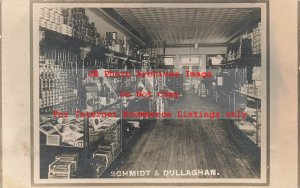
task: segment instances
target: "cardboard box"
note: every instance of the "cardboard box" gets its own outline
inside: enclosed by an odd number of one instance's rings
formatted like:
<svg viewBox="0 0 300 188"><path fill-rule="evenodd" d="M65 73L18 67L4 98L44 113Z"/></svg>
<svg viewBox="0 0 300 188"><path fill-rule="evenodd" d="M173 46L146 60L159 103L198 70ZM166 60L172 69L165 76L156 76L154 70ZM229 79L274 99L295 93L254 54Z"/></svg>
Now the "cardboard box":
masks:
<svg viewBox="0 0 300 188"><path fill-rule="evenodd" d="M69 178L74 174L75 170L75 162L63 161L59 160L55 160L54 162L49 165L48 177L51 178Z"/></svg>
<svg viewBox="0 0 300 188"><path fill-rule="evenodd" d="M61 135L57 134L49 134L51 135L46 135L46 145L60 146L62 142L62 139Z"/></svg>

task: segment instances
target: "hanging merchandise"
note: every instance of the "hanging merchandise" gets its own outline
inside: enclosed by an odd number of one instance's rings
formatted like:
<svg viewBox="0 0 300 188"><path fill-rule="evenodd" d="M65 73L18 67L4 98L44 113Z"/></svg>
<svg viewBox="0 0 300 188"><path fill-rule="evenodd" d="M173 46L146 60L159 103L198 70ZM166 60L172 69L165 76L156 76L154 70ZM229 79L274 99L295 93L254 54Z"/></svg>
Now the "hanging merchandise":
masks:
<svg viewBox="0 0 300 188"><path fill-rule="evenodd" d="M241 58L246 58L251 56L252 54L252 52L251 39L248 38L248 34L245 34L243 37L241 44Z"/></svg>

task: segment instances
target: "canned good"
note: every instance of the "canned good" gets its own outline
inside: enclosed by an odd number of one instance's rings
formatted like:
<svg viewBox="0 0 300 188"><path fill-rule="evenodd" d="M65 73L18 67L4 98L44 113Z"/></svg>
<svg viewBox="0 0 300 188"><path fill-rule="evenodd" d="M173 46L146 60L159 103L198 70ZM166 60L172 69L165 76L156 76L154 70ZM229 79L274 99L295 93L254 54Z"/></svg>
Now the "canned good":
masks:
<svg viewBox="0 0 300 188"><path fill-rule="evenodd" d="M55 12L52 10L50 10L49 13L49 21L54 23L55 21Z"/></svg>
<svg viewBox="0 0 300 188"><path fill-rule="evenodd" d="M56 23L52 23L52 29L53 31L57 31L57 24Z"/></svg>
<svg viewBox="0 0 300 188"><path fill-rule="evenodd" d="M49 64L50 63L50 59L46 59L45 62L45 66Z"/></svg>
<svg viewBox="0 0 300 188"><path fill-rule="evenodd" d="M49 106L50 105L50 101L49 98L47 98L45 99L46 103L46 106Z"/></svg>
<svg viewBox="0 0 300 188"><path fill-rule="evenodd" d="M40 24L40 26L46 28L47 27L47 23L45 19L41 19Z"/></svg>
<svg viewBox="0 0 300 188"><path fill-rule="evenodd" d="M59 25L57 25L57 32L62 33L62 27Z"/></svg>
<svg viewBox="0 0 300 188"><path fill-rule="evenodd" d="M44 17L45 8L40 8L39 13L41 15Z"/></svg>
<svg viewBox="0 0 300 188"><path fill-rule="evenodd" d="M62 29L62 34L63 34L67 35L68 33L68 26L65 24L63 24L61 25Z"/></svg>
<svg viewBox="0 0 300 188"><path fill-rule="evenodd" d="M45 26L47 29L51 29L52 26L51 25L52 23L48 21L47 20Z"/></svg>
<svg viewBox="0 0 300 188"><path fill-rule="evenodd" d="M60 20L59 23L62 24L64 24L64 18L61 14L60 16Z"/></svg>
<svg viewBox="0 0 300 188"><path fill-rule="evenodd" d="M56 62L56 60L55 59L51 59L51 63L53 66Z"/></svg>
<svg viewBox="0 0 300 188"><path fill-rule="evenodd" d="M45 20L49 20L50 14L50 12L48 8L44 8L44 18Z"/></svg>
<svg viewBox="0 0 300 188"><path fill-rule="evenodd" d="M62 14L62 10L64 10L62 8L58 8L57 11L57 13Z"/></svg>
<svg viewBox="0 0 300 188"><path fill-rule="evenodd" d="M41 99L39 99L39 106L40 108L43 107L43 100Z"/></svg>
<svg viewBox="0 0 300 188"><path fill-rule="evenodd" d="M52 22L52 30L56 30L57 26L56 22Z"/></svg>
<svg viewBox="0 0 300 188"><path fill-rule="evenodd" d="M60 14L56 13L55 16L55 22L56 24L60 24L60 16L61 18Z"/></svg>
<svg viewBox="0 0 300 188"><path fill-rule="evenodd" d="M45 91L42 91L41 93L41 97L44 98L45 98L46 94ZM42 83L44 83L43 80Z"/></svg>
<svg viewBox="0 0 300 188"><path fill-rule="evenodd" d="M43 12L41 13L40 11L39 16L39 18L44 18L44 13Z"/></svg>
<svg viewBox="0 0 300 188"><path fill-rule="evenodd" d="M73 28L70 26L68 26L68 35L71 36L73 35Z"/></svg>

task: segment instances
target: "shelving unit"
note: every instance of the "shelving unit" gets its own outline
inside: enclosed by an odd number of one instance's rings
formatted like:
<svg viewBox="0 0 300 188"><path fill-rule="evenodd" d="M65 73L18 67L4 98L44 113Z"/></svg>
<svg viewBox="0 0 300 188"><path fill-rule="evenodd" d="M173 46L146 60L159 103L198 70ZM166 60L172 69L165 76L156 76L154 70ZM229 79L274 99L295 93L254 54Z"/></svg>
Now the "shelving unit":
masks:
<svg viewBox="0 0 300 188"><path fill-rule="evenodd" d="M116 85L114 88L114 79L103 77L103 81L114 94L115 102L101 107L93 109L93 111L105 112L116 111L120 116L117 125L96 131L92 128L95 118L83 118L77 119L74 115L76 111L87 111L85 101L87 98L84 80L88 75L89 70L102 68L111 69L120 69L119 60L123 64L128 60L132 63L138 63L142 61L137 54L127 55L123 53L115 51L106 44L99 42L99 36L95 36L95 39L83 35L84 33L75 28L67 17L67 22L56 23L55 20L50 21L49 19L41 16L40 37L40 90L40 118L52 121L50 124L59 119L63 120L63 125L70 123L70 119L82 121L75 123L79 130L77 134L81 135L74 145L63 142L61 133L57 132L53 133L47 133L40 131L41 171L40 178L47 178L48 166L55 160L55 156L64 153L79 153L79 165L74 176L65 176L71 178L81 178L92 177L99 178L120 153L123 147L123 137L126 126L122 127L123 119L122 115L123 107L123 101L116 92ZM94 174L89 168L89 163L92 159L93 154L101 144L106 143L107 139L112 139L116 148L112 152L112 158L106 164L104 168L94 169ZM70 113L68 120L64 120L66 118L53 118L52 111L56 110ZM73 9L68 11L68 13L59 13L60 9L55 10L47 9L45 11L49 11L60 18L66 14L70 17L73 17ZM56 93L56 87L63 88L73 95L65 99L64 96L70 96L65 93L59 92ZM74 13L83 15L84 10L80 9L75 9ZM132 101L138 107L142 100ZM62 31L62 27L66 27L68 32ZM41 120L41 125L45 124L45 120ZM44 22L48 22L47 29ZM146 107L142 104L141 108ZM53 80L50 85L50 79ZM85 174L84 176L79 174Z"/></svg>
<svg viewBox="0 0 300 188"><path fill-rule="evenodd" d="M230 92L229 97L229 101L231 97L231 93L233 96L233 112L236 112L236 110L239 110L243 108L240 104L237 103L238 97L246 97L246 101L248 97L249 98L253 99L255 102L255 118L254 118L248 114L247 115L246 119L244 121L250 120L252 123L251 122L251 126L254 121L253 127L254 135L255 135L253 138L252 134L247 133L252 130L248 128L244 131L242 126L240 127L236 125L238 124L235 124L241 120L237 121L236 118L233 118L234 124L236 126L247 136L251 139L250 140L259 146L260 146L260 141L261 123L260 116L261 100L261 96L256 94L250 93L242 92L235 90L232 92ZM239 109L235 109L238 105ZM230 105L229 108L230 109L231 109Z"/></svg>
<svg viewBox="0 0 300 188"><path fill-rule="evenodd" d="M249 109L255 109L255 118L254 118L247 114L247 118L244 120L233 118L233 122L235 126L239 129L254 143L258 146L260 146L260 130L261 122L260 118L261 98L260 85L257 86L255 85L256 81L257 80L253 79L253 68L261 67L260 37L260 22L257 28L254 28L250 38L252 39L251 46L248 46L247 49L246 56L241 56L241 45L239 41L232 45L230 49L235 49L236 53L231 50L227 56L233 53L240 57L238 58L230 58L230 60L225 61L221 63L221 67L228 72L235 72L231 76L235 77L229 82L233 85L227 87L231 89L227 92L223 92L223 99L224 101L228 100L228 111L233 112L239 111L241 112L248 108L248 101L251 100L256 104L252 104L253 108ZM243 75L237 78L237 74L242 74ZM261 82L259 79L257 82ZM236 47L239 46L239 49Z"/></svg>
<svg viewBox="0 0 300 188"><path fill-rule="evenodd" d="M229 60L221 63L221 66L226 66L224 67L229 66L261 66L261 60L260 62L261 56L261 54L256 54L249 56L250 57L236 59L232 60Z"/></svg>

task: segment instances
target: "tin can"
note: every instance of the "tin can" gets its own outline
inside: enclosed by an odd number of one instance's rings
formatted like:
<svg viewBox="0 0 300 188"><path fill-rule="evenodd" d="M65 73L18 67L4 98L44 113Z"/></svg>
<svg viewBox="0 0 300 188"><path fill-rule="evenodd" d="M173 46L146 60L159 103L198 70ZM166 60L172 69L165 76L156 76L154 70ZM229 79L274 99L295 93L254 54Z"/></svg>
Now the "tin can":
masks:
<svg viewBox="0 0 300 188"><path fill-rule="evenodd" d="M55 12L52 10L50 10L49 13L49 21L54 23L55 21Z"/></svg>
<svg viewBox="0 0 300 188"><path fill-rule="evenodd" d="M63 34L67 35L68 33L68 26L65 24L63 24L61 25L62 29L62 34Z"/></svg>
<svg viewBox="0 0 300 188"><path fill-rule="evenodd" d="M51 25L51 22L47 21L45 23L45 28L50 29Z"/></svg>
<svg viewBox="0 0 300 188"><path fill-rule="evenodd" d="M58 33L62 33L62 27L61 26L57 24L57 31Z"/></svg>
<svg viewBox="0 0 300 188"><path fill-rule="evenodd" d="M60 8L57 8L57 13L62 14L62 10L64 9Z"/></svg>
<svg viewBox="0 0 300 188"><path fill-rule="evenodd" d="M64 24L64 18L61 14L60 16L60 20L59 23L62 24Z"/></svg>
<svg viewBox="0 0 300 188"><path fill-rule="evenodd" d="M41 18L40 25L40 26L46 28L46 20L42 19Z"/></svg>
<svg viewBox="0 0 300 188"><path fill-rule="evenodd" d="M40 16L43 17L44 17L45 8L44 10L44 8L40 8L39 13Z"/></svg>
<svg viewBox="0 0 300 188"><path fill-rule="evenodd" d="M56 24L60 24L60 19L61 15L57 13L55 15L55 22Z"/></svg>
<svg viewBox="0 0 300 188"><path fill-rule="evenodd" d="M68 35L71 36L73 35L73 28L70 26L68 26Z"/></svg>
<svg viewBox="0 0 300 188"><path fill-rule="evenodd" d="M44 8L44 18L45 20L49 20L50 14L50 10L48 8Z"/></svg>

